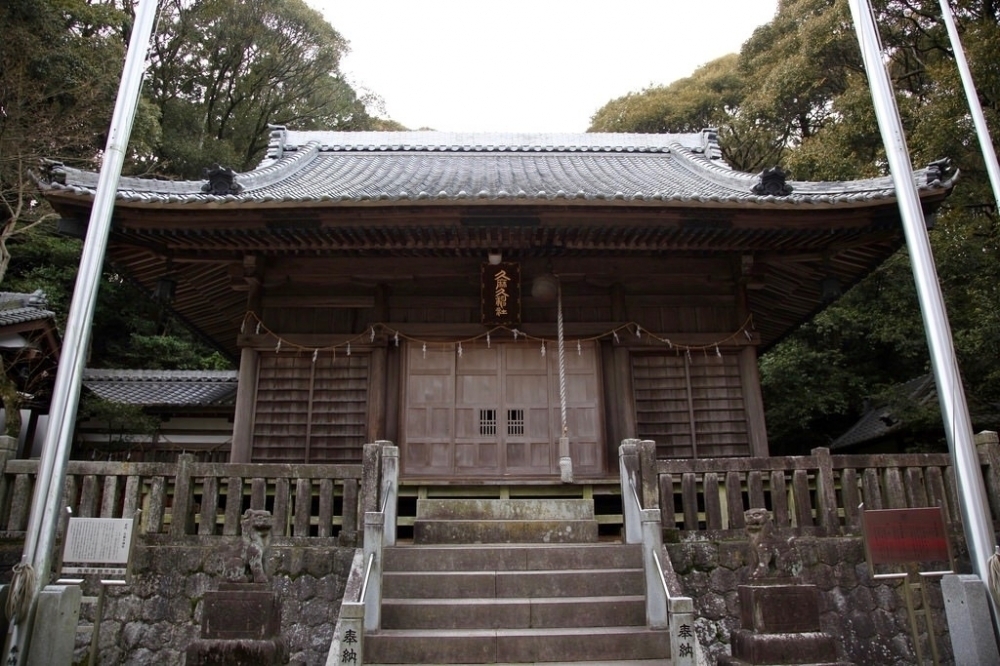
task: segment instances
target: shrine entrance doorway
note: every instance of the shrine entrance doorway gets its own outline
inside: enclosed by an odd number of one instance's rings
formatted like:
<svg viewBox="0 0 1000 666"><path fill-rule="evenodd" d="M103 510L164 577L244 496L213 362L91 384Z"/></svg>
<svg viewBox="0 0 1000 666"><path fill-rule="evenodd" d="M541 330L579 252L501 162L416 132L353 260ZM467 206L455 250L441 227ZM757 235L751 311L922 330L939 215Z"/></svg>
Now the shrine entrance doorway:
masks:
<svg viewBox="0 0 1000 666"><path fill-rule="evenodd" d="M487 344L481 341L465 345L461 352L449 345L441 349L411 345L405 350L405 373L401 443L402 473L411 476L446 477L510 477L559 475L558 442L561 432L558 353L555 344L548 344L544 355L540 344L532 341ZM597 346L593 343L574 344L565 356L567 429L576 473L599 475L603 470L603 443Z"/></svg>

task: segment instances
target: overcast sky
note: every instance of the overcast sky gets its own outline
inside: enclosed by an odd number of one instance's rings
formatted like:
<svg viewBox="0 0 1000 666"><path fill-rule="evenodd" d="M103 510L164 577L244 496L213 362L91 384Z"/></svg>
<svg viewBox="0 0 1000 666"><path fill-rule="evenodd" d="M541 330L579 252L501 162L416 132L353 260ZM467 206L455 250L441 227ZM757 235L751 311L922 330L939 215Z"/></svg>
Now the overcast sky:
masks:
<svg viewBox="0 0 1000 666"><path fill-rule="evenodd" d="M728 53L737 52L756 27L773 19L778 0L412 0L309 0L350 43L351 50L341 68L356 89L372 91L384 100L386 115L411 129L428 128L444 131L523 132L584 132L592 115L605 103L624 94L689 76L697 67Z"/></svg>

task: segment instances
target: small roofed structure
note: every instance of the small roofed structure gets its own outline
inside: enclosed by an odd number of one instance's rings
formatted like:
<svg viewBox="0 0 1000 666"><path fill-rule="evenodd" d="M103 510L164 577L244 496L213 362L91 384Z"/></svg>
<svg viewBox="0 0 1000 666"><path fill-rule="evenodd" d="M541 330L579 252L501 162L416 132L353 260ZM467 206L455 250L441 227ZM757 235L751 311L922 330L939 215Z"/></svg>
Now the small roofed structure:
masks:
<svg viewBox="0 0 1000 666"><path fill-rule="evenodd" d="M830 444L830 449L842 453L910 453L912 446L923 452L931 442L938 442L940 451L947 451L947 445L942 430L936 383L933 374L926 374L895 386L884 392L879 399L871 400L857 421ZM969 395L969 410L975 431L996 430L1000 427L1000 405L987 403Z"/></svg>
<svg viewBox="0 0 1000 666"><path fill-rule="evenodd" d="M899 249L904 240L891 178L840 182L797 182L775 167L759 175L737 172L724 163L714 130L685 134L456 134L429 132L302 132L273 128L266 160L248 174L215 167L200 181L120 180L108 258L152 294L161 294L180 318L240 364L231 458L236 461L337 462L358 460L363 442L386 438L400 444L402 474L420 478L547 478L558 473L559 439L565 436L577 475L599 477L615 475L618 443L626 437L654 439L661 457L762 456L768 452L756 357ZM70 226L80 226L92 206L98 175L56 165L45 173L46 195ZM918 190L928 217L951 191L954 179L941 161L916 172Z"/></svg>
<svg viewBox="0 0 1000 666"><path fill-rule="evenodd" d="M78 423L75 431L74 456L84 458L116 459L136 461L170 461L181 453L191 453L203 461L228 461L232 435L232 420L237 388L237 373L233 371L190 371L84 369L82 384L88 393L110 404L126 408L96 410ZM135 419L140 413L151 418Z"/></svg>
<svg viewBox="0 0 1000 666"><path fill-rule="evenodd" d="M19 455L28 455L38 429L39 418L44 419L54 379L60 346L54 311L48 310L48 301L42 289L32 293L0 292L0 359L3 363L0 396L4 404L3 421L5 434L18 438ZM12 406L17 409L12 415L9 411Z"/></svg>

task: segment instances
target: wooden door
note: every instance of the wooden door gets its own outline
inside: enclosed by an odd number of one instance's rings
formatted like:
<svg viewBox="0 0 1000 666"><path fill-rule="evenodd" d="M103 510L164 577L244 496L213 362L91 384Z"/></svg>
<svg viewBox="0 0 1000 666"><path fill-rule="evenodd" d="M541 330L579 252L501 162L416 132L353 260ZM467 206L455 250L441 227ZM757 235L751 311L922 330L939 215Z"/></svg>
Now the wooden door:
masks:
<svg viewBox="0 0 1000 666"><path fill-rule="evenodd" d="M517 343L465 346L460 357L455 349L408 348L407 353L401 457L404 473L419 476L473 477L496 476L533 476L558 474L558 440L561 434L558 358L553 344L543 356L537 343ZM600 474L603 468L596 346L587 343L566 356L567 426L575 468L584 474Z"/></svg>

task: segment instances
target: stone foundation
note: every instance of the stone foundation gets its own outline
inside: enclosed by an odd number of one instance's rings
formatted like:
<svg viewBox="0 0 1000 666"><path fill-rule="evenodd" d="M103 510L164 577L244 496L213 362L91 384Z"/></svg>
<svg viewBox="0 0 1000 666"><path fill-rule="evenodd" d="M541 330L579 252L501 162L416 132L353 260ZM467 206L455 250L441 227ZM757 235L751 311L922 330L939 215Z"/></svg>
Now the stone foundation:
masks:
<svg viewBox="0 0 1000 666"><path fill-rule="evenodd" d="M100 639L99 663L116 664L156 664L164 666L179 666L185 663L185 649L200 637L206 593L225 588L233 550L240 548L240 537L213 537L201 543L196 536L174 540L175 545L152 545L140 542L136 550L132 585L108 588ZM281 633L290 664L320 665L325 663L354 549L339 547L333 538L328 546L316 545L317 539L311 537L309 547L297 545L294 539L275 539L271 546L269 561L270 582L265 585L281 599ZM81 612L81 629L77 635L76 663L85 663L91 636L89 629L94 607L85 604Z"/></svg>
<svg viewBox="0 0 1000 666"><path fill-rule="evenodd" d="M820 629L834 637L840 661L887 666L913 666L914 654L903 593L897 582L872 579L869 574L861 537L803 537L795 537L786 555L797 582L815 585L819 591ZM694 599L699 640L709 656L709 664L731 653L730 637L740 629L741 606L737 586L752 584L750 546L746 540L717 538L700 533L696 537L666 544L685 595ZM934 620L934 630L943 665L954 663L939 582L932 581L928 589ZM930 649L926 634L922 633L923 653L929 655ZM918 625L923 632L923 621L918 619Z"/></svg>

